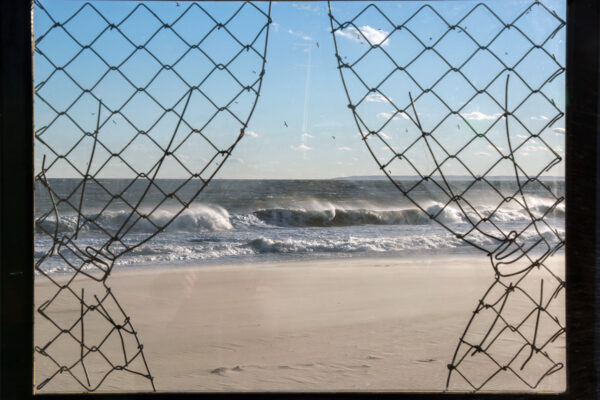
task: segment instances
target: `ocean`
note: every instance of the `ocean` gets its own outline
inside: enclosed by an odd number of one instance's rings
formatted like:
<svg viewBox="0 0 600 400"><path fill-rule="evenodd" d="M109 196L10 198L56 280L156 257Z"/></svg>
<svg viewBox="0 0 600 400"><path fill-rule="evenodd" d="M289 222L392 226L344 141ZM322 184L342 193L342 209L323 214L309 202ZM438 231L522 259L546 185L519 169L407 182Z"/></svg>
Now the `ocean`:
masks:
<svg viewBox="0 0 600 400"><path fill-rule="evenodd" d="M36 228L35 257L44 271L51 273L67 272L69 268L64 260L75 259L78 255L64 248L60 257L50 235L56 232L64 243L76 243L79 248L101 248L110 236L119 236L126 245L135 247L121 255L116 262L117 268L136 267L243 263L282 260L304 260L313 258L390 256L399 257L426 256L430 254L484 254L455 235L459 232L481 248L492 249L499 244L494 238L502 232L524 232L520 237L524 245L538 241L540 236L532 227L530 214L515 200L507 202L502 200L516 193L517 187L512 180L501 178L491 178L492 187L483 181L475 183L458 177L448 181L456 194L466 191L459 203L453 202L432 180L417 185L410 193L420 209L387 180L359 178L352 179L318 180L214 180L194 199L201 181L160 180L149 186L147 180L106 179L86 183L83 198L81 180L69 179L48 179L54 193L52 201L48 191L40 182L36 182ZM564 236L564 179L556 178L526 185L524 193L530 210L536 218L543 216L546 223L537 229L549 240ZM157 236L147 239L182 210L184 201L190 205ZM404 188L413 187L418 181L408 176L395 180ZM140 213L150 215L146 219L130 218L132 207L139 202ZM470 222L488 217L479 225L489 236L473 230ZM123 245L116 243L109 249L115 254L124 251ZM84 217L77 218L77 211L81 202Z"/></svg>

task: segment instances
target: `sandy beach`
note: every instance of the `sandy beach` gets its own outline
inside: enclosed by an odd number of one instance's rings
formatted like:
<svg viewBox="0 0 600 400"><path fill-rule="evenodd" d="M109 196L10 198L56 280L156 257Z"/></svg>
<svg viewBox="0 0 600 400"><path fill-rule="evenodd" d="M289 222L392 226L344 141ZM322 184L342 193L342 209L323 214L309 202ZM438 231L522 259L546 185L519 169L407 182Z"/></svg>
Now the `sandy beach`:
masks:
<svg viewBox="0 0 600 400"><path fill-rule="evenodd" d="M158 391L311 391L444 390L448 369L459 338L478 301L493 280L493 273L486 258L463 257L381 258L355 258L294 262L278 262L234 265L166 267L116 271L107 282L130 317L144 347L145 354ZM148 381L130 374L114 373L103 383L101 391L150 390ZM528 390L507 371L498 375L487 389L492 390ZM45 386L42 392L82 390L67 373L58 376ZM565 387L564 369L544 380L536 390L561 392ZM36 314L36 344L56 334L58 330ZM78 317L79 304L57 301L53 315L66 318ZM39 277L36 281L36 300L38 304L51 293L51 283ZM36 378L47 376L52 367L44 357L36 355ZM564 360L564 335L551 344ZM564 259L561 255L549 263L561 272ZM87 337L93 342L94 321L86 322ZM81 282L87 293L93 293L98 283ZM468 386L457 380L454 388L468 390ZM94 358L85 359L89 369L93 369ZM564 291L560 297L560 304L564 305Z"/></svg>

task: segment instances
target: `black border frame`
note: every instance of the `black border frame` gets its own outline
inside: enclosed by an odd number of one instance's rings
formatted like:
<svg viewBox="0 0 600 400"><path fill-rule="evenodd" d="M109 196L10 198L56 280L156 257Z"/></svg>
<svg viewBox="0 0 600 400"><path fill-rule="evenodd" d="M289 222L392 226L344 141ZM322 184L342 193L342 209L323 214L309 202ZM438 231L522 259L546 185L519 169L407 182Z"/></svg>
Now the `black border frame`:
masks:
<svg viewBox="0 0 600 400"><path fill-rule="evenodd" d="M600 4L594 0L567 0L566 136L566 228L568 243L566 249L567 393L557 394L400 392L260 393L163 393L33 394L33 278L33 252L34 240L33 217L33 79L32 0L4 0L0 19L0 287L0 399L89 399L92 395L104 399L301 399L307 398L394 399L474 398L479 399L596 399L600 393L600 314L600 295L597 291L600 280L596 275L596 264L600 262L600 139L600 104Z"/></svg>

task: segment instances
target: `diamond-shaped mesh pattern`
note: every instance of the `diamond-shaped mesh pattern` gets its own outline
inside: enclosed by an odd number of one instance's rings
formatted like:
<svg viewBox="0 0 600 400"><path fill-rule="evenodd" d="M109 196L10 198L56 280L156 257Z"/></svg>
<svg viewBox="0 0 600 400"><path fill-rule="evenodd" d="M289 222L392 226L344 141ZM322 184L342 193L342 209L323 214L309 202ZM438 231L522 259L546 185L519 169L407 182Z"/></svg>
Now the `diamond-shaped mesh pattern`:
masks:
<svg viewBox="0 0 600 400"><path fill-rule="evenodd" d="M231 3L209 10L203 4L166 2L150 4L120 2L75 4L60 4L49 1L36 1L34 7L36 22L35 52L36 162L35 182L38 201L35 217L37 240L48 244L36 257L35 270L53 284L53 294L41 302L38 313L55 328L55 335L35 347L39 358L49 361L55 371L39 378L38 391L59 376L69 375L86 391L96 391L110 375L127 373L147 379L149 388L154 389L154 382L144 355L143 348L130 318L118 302L107 281L117 259L158 235L189 207L219 170L243 136L259 96L264 73L271 2L255 4L250 2ZM49 274L48 263L57 261L63 266L64 279ZM68 318L54 308L59 302L74 310L74 318ZM101 328L88 332L85 323L95 319ZM118 189L110 181L114 176L125 179ZM178 177L175 186L160 179ZM99 357L105 362L85 363ZM86 232L95 232L92 242ZM65 346L72 346L77 351L67 351ZM166 208L173 212L164 218Z"/></svg>
<svg viewBox="0 0 600 400"><path fill-rule="evenodd" d="M564 62L560 53L565 21L540 1L527 3L516 19L504 20L487 4L477 4L449 20L439 6L425 5L408 13L399 1L357 7L355 12L330 2L329 14L339 70L348 101L362 139L382 171L408 199L435 221L488 256L495 272L494 281L477 305L448 366L447 390L462 389L478 390L493 387L495 376L509 374L530 388L535 388L548 376L563 368L562 357L555 354L556 341L564 340L565 326L563 313L557 305L564 295L565 283L559 272L548 265L549 259L565 245L564 233L551 222L564 208L564 196L545 176L562 168L563 147L551 144L552 135L565 133L558 126L564 117L563 102L556 99L564 95ZM527 215L527 222L508 226L499 219L503 210ZM491 189L497 196L487 200L495 206L490 209L477 202L477 191ZM541 191L553 200L540 206L533 194ZM430 207L431 200L422 193L435 193L438 206ZM462 220L462 224L449 224L449 215ZM397 176L417 176L409 183ZM498 181L498 175L513 176L510 180ZM458 182L453 176L466 177Z"/></svg>

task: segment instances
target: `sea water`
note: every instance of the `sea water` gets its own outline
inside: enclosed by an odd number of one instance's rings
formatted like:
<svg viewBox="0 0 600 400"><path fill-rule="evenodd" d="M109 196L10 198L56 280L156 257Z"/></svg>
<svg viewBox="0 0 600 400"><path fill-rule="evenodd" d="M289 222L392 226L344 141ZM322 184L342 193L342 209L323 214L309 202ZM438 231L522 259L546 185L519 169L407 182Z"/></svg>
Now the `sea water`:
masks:
<svg viewBox="0 0 600 400"><path fill-rule="evenodd" d="M48 179L50 190L38 182L36 186L36 231L35 258L46 272L64 272L70 268L63 257L78 257L67 251L60 252L52 237L55 233L62 242L76 244L80 248L101 249L110 236L117 236L132 250L126 251L117 241L110 251L121 254L114 264L123 267L134 266L243 263L282 260L304 260L315 258L370 256L424 256L435 253L484 253L455 234L466 234L471 243L488 250L497 244L492 237L504 232L527 230L521 237L533 243L541 236L564 237L564 181L560 178L547 179L539 183L526 185L521 192L513 179L498 178L477 182L462 178L451 178L449 184L453 194L462 193L461 201L453 201L443 180L421 182L414 177L396 178L396 183L404 190L410 189L410 200L389 180L363 178L324 180L215 180L199 193L202 182L173 179L151 182L147 180L107 179L85 182L74 179ZM494 231L491 238L472 229L473 222L489 215L488 228ZM546 223L537 230L532 229L531 217L543 217ZM524 197L527 202L529 212L517 201ZM168 223L167 227L154 237L156 230Z"/></svg>

